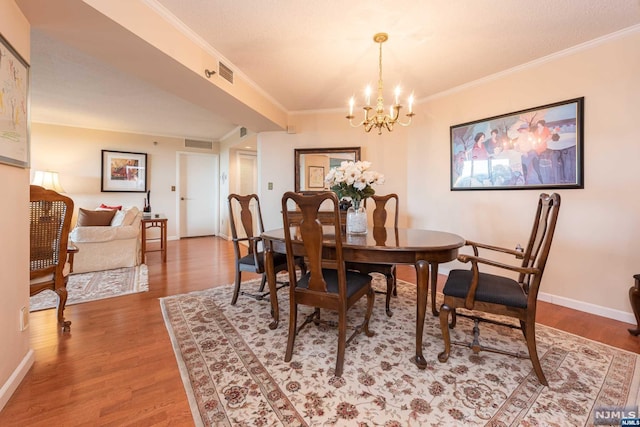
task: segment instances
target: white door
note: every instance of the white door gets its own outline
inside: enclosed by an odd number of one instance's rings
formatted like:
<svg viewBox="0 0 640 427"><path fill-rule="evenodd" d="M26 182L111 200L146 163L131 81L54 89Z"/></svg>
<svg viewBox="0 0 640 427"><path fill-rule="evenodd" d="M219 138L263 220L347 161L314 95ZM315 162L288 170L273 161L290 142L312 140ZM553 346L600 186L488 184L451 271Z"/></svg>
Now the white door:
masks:
<svg viewBox="0 0 640 427"><path fill-rule="evenodd" d="M248 152L239 152L238 157L239 183L239 194L247 195L248 194L257 193L258 186L257 173L257 158L256 154Z"/></svg>
<svg viewBox="0 0 640 427"><path fill-rule="evenodd" d="M218 215L217 203L218 197L218 159L217 155L190 153L178 153L179 159L179 194L180 238L215 235L217 231Z"/></svg>
<svg viewBox="0 0 640 427"><path fill-rule="evenodd" d="M237 184L238 194L242 195L257 194L258 189L257 178L257 157L254 152L238 152L237 159L238 180ZM254 233L258 233L259 228L258 221L258 215L257 206L253 203L250 204L250 209L252 213ZM235 216L234 220L237 225L241 222L239 208L234 211ZM246 237L243 230L237 230L241 237ZM241 243L246 245L246 242Z"/></svg>

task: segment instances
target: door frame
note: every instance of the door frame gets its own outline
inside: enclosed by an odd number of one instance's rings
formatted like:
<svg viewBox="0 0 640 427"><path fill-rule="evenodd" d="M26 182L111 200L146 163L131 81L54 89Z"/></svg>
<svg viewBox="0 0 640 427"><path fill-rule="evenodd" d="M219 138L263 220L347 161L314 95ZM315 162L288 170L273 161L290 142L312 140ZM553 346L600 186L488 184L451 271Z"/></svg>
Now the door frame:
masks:
<svg viewBox="0 0 640 427"><path fill-rule="evenodd" d="M236 181L236 193L239 192L241 184L240 180L241 178L241 161L244 157L244 159L251 158L254 162L254 172L256 180L255 185L253 192L257 194L259 193L259 185L258 162L258 157L257 152L253 151L242 150L238 150L236 154L236 169L238 178Z"/></svg>
<svg viewBox="0 0 640 427"><path fill-rule="evenodd" d="M217 236L220 234L220 227L219 223L220 213L220 178L219 174L220 166L220 158L219 154L213 153L202 153L187 151L176 151L176 196L175 200L176 206L176 230L178 239L182 238L181 213L181 170L181 163L180 161L182 156L202 156L211 157L213 161L214 188L216 189L216 193L214 196L214 205L213 209L214 221L214 235Z"/></svg>

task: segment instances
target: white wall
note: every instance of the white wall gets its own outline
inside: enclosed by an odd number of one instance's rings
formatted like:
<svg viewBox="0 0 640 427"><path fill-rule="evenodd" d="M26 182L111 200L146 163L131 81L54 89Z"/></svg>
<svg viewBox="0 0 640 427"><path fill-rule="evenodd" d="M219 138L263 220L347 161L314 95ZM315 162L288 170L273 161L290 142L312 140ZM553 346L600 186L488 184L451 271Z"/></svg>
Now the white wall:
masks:
<svg viewBox="0 0 640 427"><path fill-rule="evenodd" d="M0 248L0 323L0 340L2 347L0 354L0 410L3 408L33 363L33 353L29 345L29 329L20 332L19 313L20 307L29 307L29 170L0 164L0 182L2 182L4 204L0 218L0 235L3 243ZM29 23L12 0L0 1L0 32L26 61L30 61L30 50Z"/></svg>
<svg viewBox="0 0 640 427"><path fill-rule="evenodd" d="M294 148L340 147L361 147L361 159L372 162L371 170L385 174L386 183L375 190L380 194L393 193L406 194L408 181L406 168L409 128L398 128L393 133L380 136L374 132L367 134L361 129L351 129L342 112L333 114L301 114L290 118L296 129L297 134L288 134L284 132L266 132L258 135L259 168L259 184L264 223L266 229L282 227L281 200L284 191L294 191ZM401 196L399 224L406 227L410 220L406 207L406 198ZM268 182L273 182L273 190L268 190Z"/></svg>
<svg viewBox="0 0 640 427"><path fill-rule="evenodd" d="M142 209L146 193L101 192L101 150L105 149L110 150L143 153L147 153L148 181L152 212L165 214L168 219L168 239L176 239L178 230L177 193L170 189L176 185L177 152L218 153L220 144L214 143L214 150L203 150L184 148L184 139L157 136L86 129L36 123L32 123L31 130L32 138L32 170L54 170L59 172L61 183L69 197L74 200L76 213L78 208L92 209L103 203L112 205L136 206Z"/></svg>
<svg viewBox="0 0 640 427"><path fill-rule="evenodd" d="M450 191L450 152L449 127L454 125L577 97L585 96L584 159L585 189L561 190L562 204L559 222L542 286L542 299L628 322L635 323L628 298L628 290L640 266L637 244L640 239L640 226L637 220L640 204L638 193L640 182L636 163L640 157L637 125L640 94L640 28L630 31L492 78L420 103L416 108L417 114L411 127L380 136L349 128L343 113L293 116L298 134L266 133L258 135L261 173L260 190L266 229L281 227L280 200L283 193L293 189L294 169L294 148L361 146L363 159L373 162L372 168L386 175L388 183L376 190L380 193L397 192L400 197L401 223L412 227L438 229L457 233L466 238L511 247L527 241L539 190L481 191ZM442 272L457 266L457 262L443 265ZM274 182L273 190L267 190L267 182Z"/></svg>
<svg viewBox="0 0 640 427"><path fill-rule="evenodd" d="M640 267L640 257L635 249L640 236L637 214L640 203L638 192L640 181L635 163L640 156L637 127L638 115L637 100L640 96L640 26L632 31L566 53L501 77L421 104L418 113L427 119L412 131L408 167L412 178L408 194L429 191L429 200L411 198L409 209L414 212L426 211L436 203L438 207L415 224L421 227L445 227L473 240L490 241L510 247L525 242L539 190L449 192L449 145L448 126L577 97L585 96L584 133L584 156L585 188L581 190L559 190L562 200L559 222L541 290L544 299L622 320L633 321L627 290L633 283L632 277ZM426 168L421 159L433 159ZM427 191L423 183L430 183Z"/></svg>

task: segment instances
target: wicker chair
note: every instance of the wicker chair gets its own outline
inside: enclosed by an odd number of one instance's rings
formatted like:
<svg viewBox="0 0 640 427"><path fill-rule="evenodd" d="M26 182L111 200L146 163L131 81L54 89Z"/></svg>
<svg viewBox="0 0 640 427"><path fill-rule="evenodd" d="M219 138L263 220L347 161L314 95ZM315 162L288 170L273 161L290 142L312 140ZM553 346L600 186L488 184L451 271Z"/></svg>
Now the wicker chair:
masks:
<svg viewBox="0 0 640 427"><path fill-rule="evenodd" d="M67 248L71 219L74 207L74 203L71 199L56 192L33 184L30 188L30 296L34 295L45 290L52 290L58 295L57 309L59 326L66 332L70 331L71 321L64 321L64 313L67 297L66 282L71 268L67 260Z"/></svg>

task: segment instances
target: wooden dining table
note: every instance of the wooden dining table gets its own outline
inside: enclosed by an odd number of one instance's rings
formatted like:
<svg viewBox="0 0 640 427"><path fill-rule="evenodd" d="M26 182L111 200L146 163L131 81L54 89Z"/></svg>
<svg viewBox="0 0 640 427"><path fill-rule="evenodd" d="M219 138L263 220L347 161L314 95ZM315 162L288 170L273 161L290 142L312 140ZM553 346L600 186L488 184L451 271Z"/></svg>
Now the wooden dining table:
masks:
<svg viewBox="0 0 640 427"><path fill-rule="evenodd" d="M424 369L428 365L422 354L422 341L429 286L431 280L431 303L433 316L437 315L438 311L435 305L438 265L456 259L459 248L463 246L465 241L461 236L452 233L432 230L370 227L366 234L360 235L343 234L343 257L346 262L385 264L398 264L415 265L417 284L416 315L416 353L412 360L419 368ZM264 242L265 260L265 267L270 294L273 319L269 326L272 330L278 327L279 320L276 276L273 265L273 253L286 253L284 228L265 231L261 236ZM326 234L323 244L324 248L323 257L335 260L335 239L333 234Z"/></svg>

